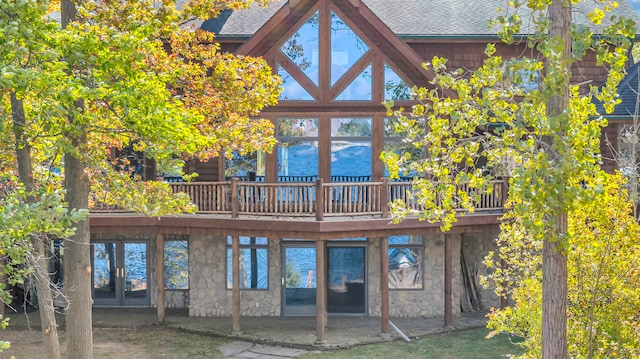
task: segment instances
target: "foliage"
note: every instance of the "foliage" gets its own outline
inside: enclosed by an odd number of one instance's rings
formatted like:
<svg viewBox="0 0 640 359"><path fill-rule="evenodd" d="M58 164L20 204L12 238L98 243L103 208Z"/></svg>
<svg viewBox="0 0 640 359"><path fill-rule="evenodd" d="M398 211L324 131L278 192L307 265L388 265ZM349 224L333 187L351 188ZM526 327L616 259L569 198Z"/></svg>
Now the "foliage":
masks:
<svg viewBox="0 0 640 359"><path fill-rule="evenodd" d="M495 44L488 44L486 51L487 57L481 67L469 74L461 70L448 71L446 59L435 57L424 67L436 74L428 87L413 88L414 97L419 101L408 114L402 109L392 112L393 102L387 102L388 114L397 116L396 131L403 137L407 149L427 148L427 158L419 159L403 154L386 152L381 156L392 174L418 172L423 177L415 182L416 196L422 207L420 212L409 211L403 203L396 203L394 214L398 220L411 213L431 221L441 220L443 229L450 228L459 207L473 213L473 202L482 191L489 191L488 180L500 176L511 176L510 196L522 199L513 205L525 206L538 215L529 217L527 226L535 226L539 234L552 233L553 221L544 220L556 213L570 209L572 203L568 198L587 196L593 189L584 187L579 180L597 169L599 162L598 135L607 121L598 117L591 100L594 96L604 103L614 105L615 87L623 73L629 41L627 37L633 36L630 21L614 18L615 22L601 31L608 35L619 29L617 35L610 37L595 36L578 24L572 34L586 49L574 52L574 57L567 59L557 58L563 45L545 38L547 22L534 22L536 36L528 42L548 63L545 76L540 70L546 66L541 59L519 58L517 62L497 56ZM570 83L571 74L565 67L581 60L588 48L594 51L600 64L609 64L609 81L601 88L592 86L588 89ZM556 116L548 116L546 112L548 101L565 88L570 90L569 109ZM529 78L510 74L537 73L540 85L533 89L528 89ZM514 26L523 22L511 23L501 17L496 24ZM459 186L466 182L472 190L470 194Z"/></svg>
<svg viewBox="0 0 640 359"><path fill-rule="evenodd" d="M153 215L192 210L183 199L170 198L168 188L158 184L139 184L139 179L118 175L108 160L112 151L130 146L157 161L159 169L173 168L189 157L196 156L202 160L225 153L246 153L258 149L270 150L275 142L270 121L254 119L260 109L277 101L280 82L261 58L237 57L219 52L213 34L183 26L191 20L215 15L226 8L239 9L247 7L254 1L193 1L179 9L170 1L159 4L149 1L116 2L110 1L79 3L79 20L60 32L59 25L46 17L47 3L28 0L17 0L2 3L8 25L0 35L2 58L0 87L3 91L0 129L3 133L0 152L5 169L13 166L13 152L8 95L13 90L25 104L27 141L34 147L34 163L60 168L63 152L79 156L87 165L95 196L123 208ZM76 143L81 133L86 133L86 141ZM123 188L128 189L120 193L112 193Z"/></svg>
<svg viewBox="0 0 640 359"><path fill-rule="evenodd" d="M573 258L575 249L570 240L576 235L566 231L560 218L568 213L577 213L584 204L596 203L607 179L600 175L599 135L607 120L597 113L592 100L597 98L609 113L618 101L615 95L617 85L624 75L628 49L635 34L634 21L606 14L618 4L607 1L530 1L514 1L490 24L507 45L519 40L519 34L526 33L526 43L534 56L506 59L496 53L496 46L490 43L486 48L487 58L480 67L469 73L459 70L449 71L446 66L447 60L437 57L423 67L435 76L428 87L414 88L413 92L418 102L408 115L403 109L392 112L393 102L387 103L388 114L398 117L396 129L405 139L406 148L426 148L427 154L425 159L412 158L409 153L385 152L382 156L392 176L414 172L421 176L414 181L413 200L421 206L420 210L411 210L401 201L394 202L392 209L396 221L411 213L429 221L441 221L442 230L449 230L461 208L471 213L480 193L492 191L488 181L497 177L509 178L509 214L505 215L502 240L510 246L510 254L527 260L539 258L529 255L540 251L539 242L556 249L553 259ZM534 353L540 353L542 325L546 323L549 330L556 322L543 320L536 313L541 312L542 299L534 287L514 292L517 311L505 311L505 316L527 325L525 346ZM607 81L601 86L572 83L572 66L579 67L587 55L594 56L598 65L607 69ZM549 15L558 15L548 7L560 4L578 8L572 15L585 17L573 20L570 28L550 36L551 22ZM534 277L523 276L523 284L539 283L532 279L541 276L539 263L533 260L518 269ZM515 244L505 238L508 232L525 232L529 241ZM563 298L546 298L545 302L560 315ZM567 284L560 280L546 282L545 291L566 288ZM587 310L582 301L570 301L571 307ZM571 346L582 345L582 339L571 336ZM562 351L559 340L548 346ZM559 323L554 329L557 334L565 332ZM537 87L529 85L537 78Z"/></svg>
<svg viewBox="0 0 640 359"><path fill-rule="evenodd" d="M296 270L292 262L287 262L286 266L286 270L285 287L288 288L295 288L299 287L302 282L299 271Z"/></svg>
<svg viewBox="0 0 640 359"><path fill-rule="evenodd" d="M568 316L569 357L604 358L616 357L629 358L640 356L640 289L637 285L640 279L640 226L632 215L631 206L620 175L600 174L600 182L607 183L591 202L576 199L576 210L569 214L569 236L568 241L570 246L568 291L569 295ZM537 358L540 352L541 338L541 292L541 255L542 241L534 239L521 224L522 213L510 213L498 241L499 250L487 256L487 265L495 270L490 277L501 295L508 295L513 301L513 305L504 309L494 309L489 318L489 326L495 332L509 333L526 338L521 344L526 350L525 358ZM508 287L508 294L503 290Z"/></svg>
<svg viewBox="0 0 640 359"><path fill-rule="evenodd" d="M0 285L0 305L10 304L12 300L11 293L8 286L23 284L24 280L32 271L33 266L31 254L34 236L41 236L45 235L51 238L65 238L73 234L74 230L71 224L87 217L87 211L68 211L64 203L62 194L55 186L43 185L38 186L33 192L27 192L17 178L9 174L3 174L0 178L0 257L1 265L0 276L4 279ZM6 327L8 318L2 318L2 328Z"/></svg>

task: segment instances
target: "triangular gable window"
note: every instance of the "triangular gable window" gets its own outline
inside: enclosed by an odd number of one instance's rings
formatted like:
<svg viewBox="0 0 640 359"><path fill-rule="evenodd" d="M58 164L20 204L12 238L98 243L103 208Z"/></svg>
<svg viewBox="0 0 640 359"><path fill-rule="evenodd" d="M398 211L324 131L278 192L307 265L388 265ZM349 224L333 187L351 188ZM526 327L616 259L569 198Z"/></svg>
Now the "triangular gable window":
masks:
<svg viewBox="0 0 640 359"><path fill-rule="evenodd" d="M371 65L368 65L340 94L336 98L336 100L343 101L368 101L372 100L372 76Z"/></svg>
<svg viewBox="0 0 640 359"><path fill-rule="evenodd" d="M354 24L336 1L318 1L308 11L306 16L296 20L296 26L288 29L276 48L266 53L267 58L277 65L276 71L282 77L284 90L280 97L280 101L314 101L325 104L338 101L364 101L379 103L384 100L410 100L410 87L406 83L407 75L401 72L405 64L397 65L385 60L385 49L378 48L368 34Z"/></svg>
<svg viewBox="0 0 640 359"><path fill-rule="evenodd" d="M334 85L339 78L350 68L369 50L369 46L332 10L331 15L331 85Z"/></svg>
<svg viewBox="0 0 640 359"><path fill-rule="evenodd" d="M319 12L317 11L281 46L280 50L317 86L319 79L318 71L319 55Z"/></svg>
<svg viewBox="0 0 640 359"><path fill-rule="evenodd" d="M283 90L279 98L281 100L314 100L314 99L305 88L298 83L282 66L278 64L277 69L278 74L282 80Z"/></svg>
<svg viewBox="0 0 640 359"><path fill-rule="evenodd" d="M384 100L409 100L410 98L411 87L407 85L393 69L386 63L384 66Z"/></svg>

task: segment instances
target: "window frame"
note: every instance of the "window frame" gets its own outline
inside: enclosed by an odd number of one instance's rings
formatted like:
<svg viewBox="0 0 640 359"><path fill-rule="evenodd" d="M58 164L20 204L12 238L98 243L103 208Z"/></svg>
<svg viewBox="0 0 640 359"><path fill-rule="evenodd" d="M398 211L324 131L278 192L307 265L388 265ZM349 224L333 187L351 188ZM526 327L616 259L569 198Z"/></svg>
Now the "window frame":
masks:
<svg viewBox="0 0 640 359"><path fill-rule="evenodd" d="M423 235L396 235L387 237L388 245L387 260L390 261L392 257L388 255L392 250L397 249L410 249L418 250L420 254L420 259L418 263L419 267L420 273L419 287L414 287L410 288L406 287L391 287L392 280L389 277L389 290L394 291L422 291L426 288L424 284L425 270L425 239ZM390 237L410 237L408 238L414 237L420 237L421 239L420 243L408 243L394 244L390 243ZM392 271L390 263L389 264L387 276L391 277L391 271Z"/></svg>
<svg viewBox="0 0 640 359"><path fill-rule="evenodd" d="M259 287L255 288L245 287L240 286L240 290L245 291L270 291L270 285L269 277L270 273L269 262L270 257L269 250L269 237L261 237L239 236L239 250L241 254L245 250L249 250L253 249L260 250L265 250L266 256L265 271L266 285L263 289ZM232 290L233 286L228 279L232 278L232 263L228 260L231 256L232 246L232 236L228 236L225 245L225 290ZM242 242L243 237L249 239L249 238L264 239L265 243L246 244ZM260 273L259 269L256 273Z"/></svg>

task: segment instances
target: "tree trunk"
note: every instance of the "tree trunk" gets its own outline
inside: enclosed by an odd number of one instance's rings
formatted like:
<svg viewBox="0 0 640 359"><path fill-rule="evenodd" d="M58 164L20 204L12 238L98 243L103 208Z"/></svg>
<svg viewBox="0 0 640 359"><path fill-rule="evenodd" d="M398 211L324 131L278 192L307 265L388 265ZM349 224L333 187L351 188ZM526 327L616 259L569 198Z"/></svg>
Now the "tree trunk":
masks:
<svg viewBox="0 0 640 359"><path fill-rule="evenodd" d="M560 243L567 232L567 213L559 213L555 219L556 223L556 233L552 234L554 240L545 239L543 246L543 275L542 284L543 288L542 321L542 358L547 359L554 359L567 358L567 317L566 310L568 278L567 263L567 257ZM571 57L571 40L569 32L571 21L571 5L564 6L565 0L554 0L548 9L550 23L549 38L559 38L564 46L560 61ZM554 94L548 102L547 113L551 119L564 120L558 117L568 108L569 100L568 86L565 86L562 93ZM569 84L569 69L563 72L567 77L565 83ZM553 59L547 59L547 67L552 66ZM555 135L562 137L562 133ZM560 164L563 161L555 161Z"/></svg>
<svg viewBox="0 0 640 359"><path fill-rule="evenodd" d="M85 219L76 223L76 232L74 236L65 241L64 271L65 275L65 293L69 302L66 321L66 325L68 349L68 359L93 359L91 282L90 235L89 219ZM64 153L66 199L69 209L88 209L89 187L89 180L85 172L86 166L82 160L71 153ZM77 12L74 2L70 0L61 0L61 24L63 28L76 19ZM73 147L82 153L82 147L86 142L86 134L83 129L81 134L71 138ZM77 101L76 108L82 108L82 101ZM72 124L74 120L70 114L69 120Z"/></svg>
<svg viewBox="0 0 640 359"><path fill-rule="evenodd" d="M545 240L543 246L543 297L542 312L543 316L542 341L543 359L552 359L567 358L567 328L566 324L567 318L566 312L567 292L567 257L557 241ZM558 233L563 229L566 234L567 222L567 214L562 214L557 217Z"/></svg>
<svg viewBox="0 0 640 359"><path fill-rule="evenodd" d="M90 235L89 220L85 219L76 223L76 232L74 236L65 241L64 271L65 275L65 293L70 304L67 311L66 326L68 349L68 359L93 359L92 326L91 270L90 251ZM85 172L85 165L81 160L70 154L65 154L64 160L65 164L65 178L66 200L70 209L88 209L89 183L88 178ZM77 142L83 144L83 138Z"/></svg>
<svg viewBox="0 0 640 359"><path fill-rule="evenodd" d="M51 283L48 268L48 258L45 254L45 247L44 242L47 236L32 236L33 248L32 255L35 272L34 275L36 286L42 331L48 358L53 359L57 359L61 358L61 354L55 315L55 310L51 294ZM17 99L16 94L12 92L10 95L13 124L13 128L15 139L15 149L18 166L18 171L20 180L28 191L34 190L31 158L31 147L25 139L25 135L24 131L26 124L26 119L22 100ZM28 200L31 203L34 199L30 196Z"/></svg>

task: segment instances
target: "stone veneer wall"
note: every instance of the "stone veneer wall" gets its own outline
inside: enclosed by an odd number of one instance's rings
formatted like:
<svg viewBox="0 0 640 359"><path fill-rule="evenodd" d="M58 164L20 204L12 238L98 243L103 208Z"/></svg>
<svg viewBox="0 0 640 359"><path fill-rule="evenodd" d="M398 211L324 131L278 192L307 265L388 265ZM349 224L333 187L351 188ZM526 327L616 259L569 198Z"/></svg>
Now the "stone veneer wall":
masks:
<svg viewBox="0 0 640 359"><path fill-rule="evenodd" d="M189 244L190 280L189 315L198 317L209 316L232 316L232 291L226 288L227 277L226 237L216 236L191 236ZM269 277L268 290L241 290L241 316L280 316L281 311L280 300L280 275L281 271L280 240L269 239L268 260L269 266L268 279Z"/></svg>
<svg viewBox="0 0 640 359"><path fill-rule="evenodd" d="M189 316L230 316L232 312L232 291L226 288L226 237L216 236L189 236L189 277L190 281L188 290L165 290L167 308L189 308ZM444 235L424 236L425 244L423 290L390 290L390 316L395 317L438 317L444 315ZM464 292L461 275L460 258L461 249L465 252L478 284L480 276L488 273L483 261L488 251L495 249L495 239L498 232L478 233L452 234L452 287L453 315L460 314L460 299ZM269 271L269 290L241 290L241 316L281 316L281 266L280 239L269 239L268 255ZM368 294L367 313L372 316L380 316L380 240L372 237L367 243ZM157 261L155 236L92 235L92 241L118 239L147 241L149 262L148 285L150 292L150 306L157 307L156 265ZM479 286L482 309L498 306L500 302L492 289Z"/></svg>
<svg viewBox="0 0 640 359"><path fill-rule="evenodd" d="M423 263L424 267L423 281L424 285L422 290L390 290L390 317L438 317L444 315L444 234L434 236L424 236L425 250ZM372 239L369 243L369 276L368 291L369 301L368 314L372 316L381 316L380 305L380 239ZM461 281L460 266L455 264L460 263L460 235L453 235L452 242L452 273L453 277L452 288L453 314L460 314L460 308L458 304L462 288Z"/></svg>

